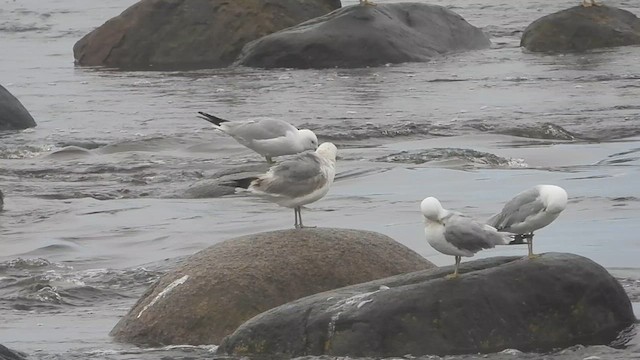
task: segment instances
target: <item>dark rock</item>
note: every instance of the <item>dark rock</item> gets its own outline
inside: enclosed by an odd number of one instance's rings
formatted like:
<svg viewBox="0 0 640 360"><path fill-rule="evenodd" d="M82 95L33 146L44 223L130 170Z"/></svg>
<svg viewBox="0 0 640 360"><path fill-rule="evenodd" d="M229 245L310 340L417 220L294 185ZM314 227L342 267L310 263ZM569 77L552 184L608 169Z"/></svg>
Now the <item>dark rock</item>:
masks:
<svg viewBox="0 0 640 360"><path fill-rule="evenodd" d="M77 65L100 66L128 69L172 69L215 68L227 66L233 62L245 43L276 31L324 14L340 7L340 0L167 0L142 0L80 39L74 46L74 56Z"/></svg>
<svg viewBox="0 0 640 360"><path fill-rule="evenodd" d="M459 15L441 6L418 3L396 3L373 6L354 5L342 8L324 16L310 20L294 27L283 30L259 39L246 45L235 64L246 66L268 68L284 67L291 68L320 68L341 67L350 68L382 65L387 63L422 62L442 54L460 51L486 48L490 46L489 38L479 29L469 24Z"/></svg>
<svg viewBox="0 0 640 360"><path fill-rule="evenodd" d="M26 355L23 353L11 350L6 347L2 345L0 345L0 360L22 360L26 359Z"/></svg>
<svg viewBox="0 0 640 360"><path fill-rule="evenodd" d="M588 7L577 6L542 17L530 24L525 30L521 39L521 45L528 50L536 52L578 52L598 48L640 44L640 21L633 13L613 7L605 6L594 6Z"/></svg>
<svg viewBox="0 0 640 360"><path fill-rule="evenodd" d="M272 355L286 357L327 354L333 356L380 357L435 355L495 352L510 348L526 351L547 351L576 344L609 344L624 329L634 323L635 319L630 302L621 285L605 269L588 259L576 255L551 253L532 260L515 257L501 257L462 263L462 276L454 280L442 278L453 270L449 267L422 271L391 277L310 296L267 311L246 322L222 342L218 352L239 355Z"/></svg>
<svg viewBox="0 0 640 360"><path fill-rule="evenodd" d="M118 341L147 345L186 344L219 344L223 337L230 334L243 322L264 311L302 297L331 289L389 276L434 267L431 263L416 253L386 236L368 231L323 228L313 229L308 228L267 232L240 237L217 244L194 255L178 268L164 276L146 292L133 308L115 327L111 333Z"/></svg>
<svg viewBox="0 0 640 360"><path fill-rule="evenodd" d="M0 130L17 130L35 127L36 125L35 121L31 115L15 96L12 95L7 89L0 85Z"/></svg>
<svg viewBox="0 0 640 360"><path fill-rule="evenodd" d="M231 195L235 193L235 187L230 185L235 180L250 177L257 176L268 171L271 165L265 162L261 163L251 164L237 166L219 171L210 176L210 178L199 181L190 186L181 197L188 198L215 198L223 196Z"/></svg>

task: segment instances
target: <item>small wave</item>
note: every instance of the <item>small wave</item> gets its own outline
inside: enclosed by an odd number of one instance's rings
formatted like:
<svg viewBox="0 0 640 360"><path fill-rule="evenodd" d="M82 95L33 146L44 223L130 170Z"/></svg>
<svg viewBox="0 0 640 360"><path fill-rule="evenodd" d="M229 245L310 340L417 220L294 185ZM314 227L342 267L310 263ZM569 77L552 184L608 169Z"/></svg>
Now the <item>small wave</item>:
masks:
<svg viewBox="0 0 640 360"><path fill-rule="evenodd" d="M528 138L555 140L575 140L579 138L576 135L560 126L552 123L543 123L532 126L517 127L499 130L495 131L496 133L521 137ZM495 128L487 127L486 129L496 130Z"/></svg>
<svg viewBox="0 0 640 360"><path fill-rule="evenodd" d="M440 126L436 126L431 124L420 124L408 121L406 122L399 122L391 124L376 124L369 122L363 124L355 125L350 123L333 125L329 128L323 129L324 131L318 136L324 139L333 141L340 140L362 140L372 138L388 138L403 137L415 135L432 135L441 136L435 132L444 129Z"/></svg>
<svg viewBox="0 0 640 360"><path fill-rule="evenodd" d="M39 31L47 31L52 28L49 26L40 26L33 24L2 24L0 27L0 32L13 33L19 33Z"/></svg>
<svg viewBox="0 0 640 360"><path fill-rule="evenodd" d="M452 162L457 165L478 167L478 166L513 168L521 168L529 166L521 159L504 158L494 154L467 149L455 148L433 148L414 152L404 151L378 158L377 161L397 163L401 163L420 164L434 162Z"/></svg>
<svg viewBox="0 0 640 360"><path fill-rule="evenodd" d="M49 145L36 146L26 145L27 146L12 147L0 146L0 159L27 159L36 157L53 149L53 146Z"/></svg>

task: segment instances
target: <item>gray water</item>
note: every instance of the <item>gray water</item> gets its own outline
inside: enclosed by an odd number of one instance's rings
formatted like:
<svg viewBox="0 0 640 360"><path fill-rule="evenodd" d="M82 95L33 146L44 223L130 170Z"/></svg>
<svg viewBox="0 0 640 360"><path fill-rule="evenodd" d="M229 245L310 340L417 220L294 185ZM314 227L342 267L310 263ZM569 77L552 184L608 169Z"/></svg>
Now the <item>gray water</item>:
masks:
<svg viewBox="0 0 640 360"><path fill-rule="evenodd" d="M305 224L373 230L387 234L438 265L450 265L453 259L435 252L424 239L418 204L426 196L437 196L445 207L485 219L515 193L538 183L556 183L569 191L570 205L555 223L537 234L537 252L569 252L587 256L612 271L628 292L638 316L640 309L640 190L637 179L640 174L640 47L626 47L569 55L542 55L523 52L518 46L522 29L538 17L574 5L579 1L529 0L475 1L459 0L430 2L448 6L492 36L492 49L440 57L428 63L392 65L368 69L290 70L223 69L180 72L126 72L73 66L72 46L80 37L133 4L135 0L87 1L0 0L0 82L27 107L39 124L34 130L0 133L0 187L5 193L5 211L0 214L0 343L40 359L176 359L214 357L215 346L144 349L112 342L107 334L149 284L188 255L237 235L292 227L292 211L245 196L210 199L190 199L188 189L211 177L216 171L263 160L194 116L203 110L231 120L270 115L315 130L321 141L332 141L339 147L338 176L328 196L305 210ZM640 359L640 337L634 334L627 347L578 346L546 354L523 354L513 350L487 355L488 359ZM524 254L525 248L512 246L479 253L476 257ZM606 1L639 15L639 1ZM473 359L485 356L452 356L447 359Z"/></svg>

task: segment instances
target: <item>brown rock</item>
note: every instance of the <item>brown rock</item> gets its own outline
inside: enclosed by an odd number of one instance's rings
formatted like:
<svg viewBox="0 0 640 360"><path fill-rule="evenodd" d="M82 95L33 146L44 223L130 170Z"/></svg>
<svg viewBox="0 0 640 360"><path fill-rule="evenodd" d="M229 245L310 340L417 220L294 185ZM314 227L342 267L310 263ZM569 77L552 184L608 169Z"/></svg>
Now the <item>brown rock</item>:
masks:
<svg viewBox="0 0 640 360"><path fill-rule="evenodd" d="M80 39L74 46L74 56L77 65L102 66L130 69L218 68L229 65L247 42L279 30L327 13L341 6L338 0L142 0Z"/></svg>
<svg viewBox="0 0 640 360"><path fill-rule="evenodd" d="M219 344L224 336L231 334L238 326L255 315L285 303L316 293L390 276L434 267L429 261L385 235L367 231L324 228L312 229L274 231L244 236L219 243L194 255L180 267L164 276L150 288L110 333L119 341L155 346L170 344Z"/></svg>
<svg viewBox="0 0 640 360"><path fill-rule="evenodd" d="M640 44L640 20L633 13L610 6L594 6L588 7L577 6L542 17L530 24L523 33L521 40L521 46L533 52L546 52L555 53L578 52L598 48Z"/></svg>

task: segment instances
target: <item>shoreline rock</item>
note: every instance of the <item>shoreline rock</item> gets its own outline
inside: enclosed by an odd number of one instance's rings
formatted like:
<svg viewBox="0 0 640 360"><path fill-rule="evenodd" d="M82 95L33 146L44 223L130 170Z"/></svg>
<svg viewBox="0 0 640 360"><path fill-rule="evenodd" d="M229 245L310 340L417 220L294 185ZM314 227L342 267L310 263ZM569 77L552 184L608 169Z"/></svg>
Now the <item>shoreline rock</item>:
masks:
<svg viewBox="0 0 640 360"><path fill-rule="evenodd" d="M640 20L631 12L613 7L604 5L590 7L576 6L543 17L533 22L524 30L521 40L520 46L534 52L562 53L571 52L580 52L592 49L640 44Z"/></svg>
<svg viewBox="0 0 640 360"><path fill-rule="evenodd" d="M5 130L21 130L37 126L36 122L28 111L19 100L0 84L0 131Z"/></svg>
<svg viewBox="0 0 640 360"><path fill-rule="evenodd" d="M242 356L264 355L285 358L313 355L364 357L381 357L464 354L497 352L507 349L544 352L579 344L608 344L616 339L619 333L636 321L629 299L621 285L604 268L588 259L572 254L549 253L532 260L519 257L499 257L466 262L461 265L462 276L452 281L443 277L451 271L451 267L426 270L373 281L306 297L262 313L243 324L219 346L218 352Z"/></svg>
<svg viewBox="0 0 640 360"><path fill-rule="evenodd" d="M375 6L366 6L356 5L344 7L328 14L266 36L247 44L234 65L263 68L352 68L383 65L388 63L423 62L440 55L455 52L488 48L490 44L489 37L479 29L469 24L459 15L441 6L418 3L395 3L389 4L379 3Z"/></svg>
<svg viewBox="0 0 640 360"><path fill-rule="evenodd" d="M82 66L102 66L130 70L174 70L216 68L225 67L232 63L244 44L265 35L327 13L341 6L340 0L236 0L232 1L216 0L141 0L83 37L73 46L75 64Z"/></svg>
<svg viewBox="0 0 640 360"><path fill-rule="evenodd" d="M385 235L367 231L326 228L307 228L266 232L234 238L212 246L193 255L174 270L166 274L147 290L126 316L121 319L111 332L116 341L155 346L173 344L217 344L245 321L262 312L302 297L328 290L398 274L435 267L428 260Z"/></svg>

